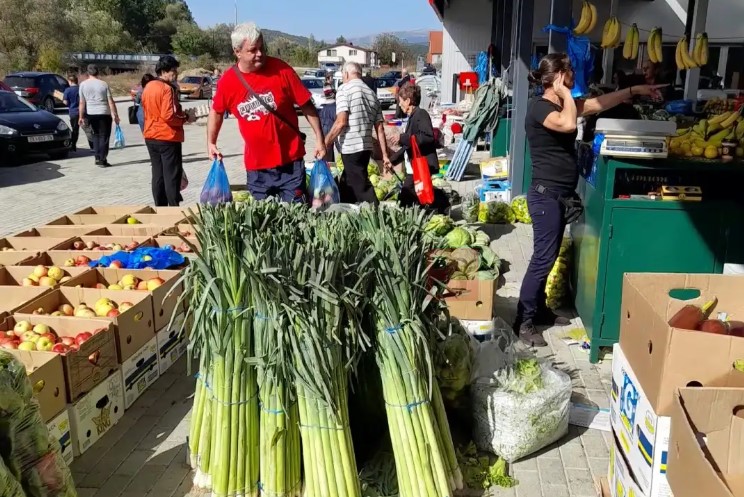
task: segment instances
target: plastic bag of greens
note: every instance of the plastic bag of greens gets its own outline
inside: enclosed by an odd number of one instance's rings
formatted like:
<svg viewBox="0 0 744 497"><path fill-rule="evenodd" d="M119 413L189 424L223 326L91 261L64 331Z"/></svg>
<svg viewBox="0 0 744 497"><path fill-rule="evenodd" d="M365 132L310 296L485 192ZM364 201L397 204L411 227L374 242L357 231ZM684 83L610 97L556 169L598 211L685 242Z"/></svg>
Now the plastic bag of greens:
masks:
<svg viewBox="0 0 744 497"><path fill-rule="evenodd" d="M478 222L478 217L480 200L478 196L474 193L470 193L465 196L462 202L462 216L465 221L469 223L473 223Z"/></svg>
<svg viewBox="0 0 744 497"><path fill-rule="evenodd" d="M510 224L515 222L516 217L509 204L497 201L493 201L489 202L481 202L478 209L478 221L490 224Z"/></svg>
<svg viewBox="0 0 744 497"><path fill-rule="evenodd" d="M523 194L512 199L511 203L511 207L515 215L516 221L526 224L531 224L532 220L528 210L527 199Z"/></svg>
<svg viewBox="0 0 744 497"><path fill-rule="evenodd" d="M25 366L9 353L0 351L0 456L11 475L20 483L26 496L31 497L75 497L76 493L70 472L61 455L59 442L51 436L41 416L37 400L33 397L32 386L27 376Z"/></svg>
<svg viewBox="0 0 744 497"><path fill-rule="evenodd" d="M529 455L557 441L568 432L569 406L572 388L570 376L541 362L534 358L522 355L508 366L498 371L491 378L481 378L471 385L471 392L474 424L473 437L479 449L493 452L511 463Z"/></svg>
<svg viewBox="0 0 744 497"><path fill-rule="evenodd" d="M25 497L20 483L12 475L4 463L2 458L0 458L0 497Z"/></svg>
<svg viewBox="0 0 744 497"><path fill-rule="evenodd" d="M470 383L474 358L472 339L466 334L452 334L437 344L435 358L436 374L445 405L456 406Z"/></svg>
<svg viewBox="0 0 744 497"><path fill-rule="evenodd" d="M314 165L310 177L309 187L312 197L312 208L320 208L339 203L340 199L339 190L327 163L322 160L317 160Z"/></svg>

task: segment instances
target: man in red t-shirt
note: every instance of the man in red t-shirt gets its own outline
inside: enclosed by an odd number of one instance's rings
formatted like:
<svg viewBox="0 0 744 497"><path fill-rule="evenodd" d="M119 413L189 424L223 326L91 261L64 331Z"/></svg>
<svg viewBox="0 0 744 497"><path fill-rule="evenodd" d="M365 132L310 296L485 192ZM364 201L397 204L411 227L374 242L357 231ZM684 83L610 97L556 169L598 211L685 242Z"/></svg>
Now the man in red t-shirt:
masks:
<svg viewBox="0 0 744 497"><path fill-rule="evenodd" d="M244 161L247 172L247 186L253 197L260 200L274 195L287 202L305 202L306 183L304 162L305 150L294 105L299 107L307 119L315 135L315 158L322 159L326 153L320 121L309 91L304 86L295 71L283 61L266 55L261 31L254 23L237 25L231 36L232 45L237 59L237 65L226 71L219 80L208 120L208 152L211 158L222 157L216 143L223 121L224 112L229 111L238 119L240 131L245 143Z"/></svg>

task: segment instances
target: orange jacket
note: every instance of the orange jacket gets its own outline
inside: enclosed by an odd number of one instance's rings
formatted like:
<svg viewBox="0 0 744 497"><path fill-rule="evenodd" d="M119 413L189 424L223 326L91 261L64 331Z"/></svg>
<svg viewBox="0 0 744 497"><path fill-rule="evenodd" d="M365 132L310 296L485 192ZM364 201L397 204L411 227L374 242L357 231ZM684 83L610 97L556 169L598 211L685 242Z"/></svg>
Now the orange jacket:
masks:
<svg viewBox="0 0 744 497"><path fill-rule="evenodd" d="M178 102L176 90L167 83L160 80L153 80L146 85L142 93L141 99L145 121L143 132L145 139L175 142L184 142L184 131L183 126L187 119Z"/></svg>

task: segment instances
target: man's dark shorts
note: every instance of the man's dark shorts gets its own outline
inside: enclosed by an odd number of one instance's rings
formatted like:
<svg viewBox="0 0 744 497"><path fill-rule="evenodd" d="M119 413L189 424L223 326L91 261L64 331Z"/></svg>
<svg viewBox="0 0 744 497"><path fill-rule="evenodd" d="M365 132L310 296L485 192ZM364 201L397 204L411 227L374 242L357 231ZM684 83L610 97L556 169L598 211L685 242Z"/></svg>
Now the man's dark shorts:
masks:
<svg viewBox="0 0 744 497"><path fill-rule="evenodd" d="M306 172L304 161L300 160L295 162L274 168L252 171L247 171L247 187L252 196L257 200L264 200L269 197L277 197L280 201L290 203L306 203Z"/></svg>

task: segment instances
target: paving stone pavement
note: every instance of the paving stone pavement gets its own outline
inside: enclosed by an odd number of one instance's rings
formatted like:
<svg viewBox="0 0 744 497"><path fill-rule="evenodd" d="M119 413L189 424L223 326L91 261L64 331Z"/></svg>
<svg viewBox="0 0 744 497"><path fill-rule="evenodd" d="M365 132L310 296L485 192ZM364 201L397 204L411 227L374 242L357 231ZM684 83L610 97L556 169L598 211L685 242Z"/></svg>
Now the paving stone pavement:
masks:
<svg viewBox="0 0 744 497"><path fill-rule="evenodd" d="M192 474L186 464L185 443L195 381L186 374L186 361L181 359L135 402L119 423L85 454L74 461L72 469L80 497L196 497L201 494L191 491ZM149 159L138 127L124 124L127 148L111 152L112 169L98 169L86 149L66 160L38 162L11 168L0 168L0 236L14 233L90 205L151 203ZM513 489L493 489L485 494L494 497L595 497L594 479L607 474L610 434L571 426L567 436L552 446L513 465L510 470L520 483ZM586 353L566 344L561 337L569 328L582 326L577 319L570 327L545 330L550 347L538 352L571 375L575 394L608 408L611 368L609 359L597 365L590 364ZM515 314L519 288L531 254L532 234L529 225L485 227L494 240L493 249L510 265L497 294L497 314L510 323ZM187 127L184 149L185 166L191 185L184 193L185 205L196 201L210 164L205 152L205 126L195 125ZM220 141L231 182L242 183L245 179L241 163L242 146L235 120L227 120ZM461 194L473 190L474 180L454 185ZM126 115L126 104L120 104L120 115Z"/></svg>

